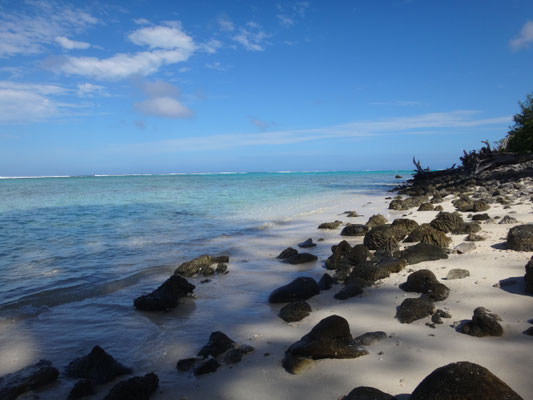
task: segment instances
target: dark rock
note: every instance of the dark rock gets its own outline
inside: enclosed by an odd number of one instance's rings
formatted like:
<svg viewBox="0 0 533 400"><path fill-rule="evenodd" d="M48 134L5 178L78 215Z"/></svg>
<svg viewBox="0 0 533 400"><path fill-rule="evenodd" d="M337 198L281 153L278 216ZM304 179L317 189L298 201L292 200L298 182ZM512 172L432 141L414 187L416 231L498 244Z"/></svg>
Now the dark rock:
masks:
<svg viewBox="0 0 533 400"><path fill-rule="evenodd" d="M470 252L476 249L476 247L474 243L472 242L463 242L454 247L454 249L460 254L465 254Z"/></svg>
<svg viewBox="0 0 533 400"><path fill-rule="evenodd" d="M316 246L315 242L314 244L312 238L309 238L303 242L299 243L298 246L298 247L303 248L307 248L316 247Z"/></svg>
<svg viewBox="0 0 533 400"><path fill-rule="evenodd" d="M220 331L216 331L211 333L208 343L199 351L198 356L202 357L206 357L211 356L216 357L221 354L233 347L235 343L226 335Z"/></svg>
<svg viewBox="0 0 533 400"><path fill-rule="evenodd" d="M527 294L529 294L533 295L533 257L532 257L525 267L525 274L524 278L526 282L526 285L525 290Z"/></svg>
<svg viewBox="0 0 533 400"><path fill-rule="evenodd" d="M448 256L443 248L429 244L423 243L419 243L406 249L400 255L410 264L414 264L426 261L430 261L442 259L447 259Z"/></svg>
<svg viewBox="0 0 533 400"><path fill-rule="evenodd" d="M134 307L139 310L148 311L165 311L177 306L179 299L194 291L195 286L189 283L186 279L179 275L173 275L168 279L156 290L149 294L140 296L134 300Z"/></svg>
<svg viewBox="0 0 533 400"><path fill-rule="evenodd" d="M446 365L435 370L422 381L415 389L411 395L410 400L477 400L481 399L486 400L524 400L506 384L485 368L473 363L464 361Z"/></svg>
<svg viewBox="0 0 533 400"><path fill-rule="evenodd" d="M295 265L312 262L317 261L318 257L312 254L306 253L300 253L295 255L294 255L286 259L285 262L289 264Z"/></svg>
<svg viewBox="0 0 533 400"><path fill-rule="evenodd" d="M406 243L416 243L420 242L427 232L434 229L430 224L425 223L416 227L416 228L412 230L404 241Z"/></svg>
<svg viewBox="0 0 533 400"><path fill-rule="evenodd" d="M334 295L334 298L340 300L345 300L349 298L354 297L358 295L363 293L363 289L358 285L356 284L348 284L343 287L339 292Z"/></svg>
<svg viewBox="0 0 533 400"><path fill-rule="evenodd" d="M462 279L470 276L470 274L468 270L464 269L451 269L448 273L446 278L447 280Z"/></svg>
<svg viewBox="0 0 533 400"><path fill-rule="evenodd" d="M76 382L76 383L71 390L68 396L67 400L71 400L83 398L83 397L96 394L95 386L93 381L87 379L83 379Z"/></svg>
<svg viewBox="0 0 533 400"><path fill-rule="evenodd" d="M432 299L423 296L419 298L408 298L403 301L397 310L396 317L400 323L411 323L415 321L426 317L434 314L435 309L434 304Z"/></svg>
<svg viewBox="0 0 533 400"><path fill-rule="evenodd" d="M53 367L51 362L47 360L42 360L32 365L30 365L16 372L4 376L0 378L0 398L6 400L14 400L21 394L30 390L36 389L55 381L59 375L59 371Z"/></svg>
<svg viewBox="0 0 533 400"><path fill-rule="evenodd" d="M452 202L458 211L465 212L481 212L486 211L490 209L490 205L486 201L481 199L479 200L473 200L468 197L463 195L458 199Z"/></svg>
<svg viewBox="0 0 533 400"><path fill-rule="evenodd" d="M437 309L437 310L433 315L431 319L433 323L437 324L441 324L443 323L442 318L447 318L445 319L451 318L451 315L445 311L441 309Z"/></svg>
<svg viewBox="0 0 533 400"><path fill-rule="evenodd" d="M441 212L429 223L432 227L445 233L452 233L456 231L462 227L465 223L462 218L458 213Z"/></svg>
<svg viewBox="0 0 533 400"><path fill-rule="evenodd" d="M443 248L447 248L452 241L452 238L447 237L445 233L439 230L429 227L425 234L422 237L421 242L437 246Z"/></svg>
<svg viewBox="0 0 533 400"><path fill-rule="evenodd" d="M514 227L509 230L507 237L507 247L512 250L519 251L533 251L533 224L529 224L525 225L519 225Z"/></svg>
<svg viewBox="0 0 533 400"><path fill-rule="evenodd" d="M355 338L354 341L357 344L361 346L371 346L386 339L387 339L387 334L385 332L381 331L377 331L373 332L368 332Z"/></svg>
<svg viewBox="0 0 533 400"><path fill-rule="evenodd" d="M309 315L312 311L311 306L307 302L303 301L296 301L298 302L293 302L286 305L280 310L279 314L280 318L287 322L294 322L299 321L303 319Z"/></svg>
<svg viewBox="0 0 533 400"><path fill-rule="evenodd" d="M269 302L276 303L291 302L301 300L306 300L320 293L319 287L316 281L310 277L299 277L292 281L292 282L277 289L272 292L269 297Z"/></svg>
<svg viewBox="0 0 533 400"><path fill-rule="evenodd" d="M361 224L348 224L343 228L341 232L341 236L363 236L369 230L368 226Z"/></svg>
<svg viewBox="0 0 533 400"><path fill-rule="evenodd" d="M304 336L297 342L291 345L287 350L283 361L283 365L289 372L294 373L294 368L297 364L294 359L310 359L314 360L328 358L356 358L369 353L355 344L351 335L348 322L343 318L337 315L332 315L319 322L308 334Z"/></svg>
<svg viewBox="0 0 533 400"><path fill-rule="evenodd" d="M216 268L215 272L219 274L224 274L228 273L228 265L223 263L218 263Z"/></svg>
<svg viewBox="0 0 533 400"><path fill-rule="evenodd" d="M212 358L208 358L208 359L195 368L194 373L196 376L209 373L215 372L220 366L220 364L216 359Z"/></svg>
<svg viewBox="0 0 533 400"><path fill-rule="evenodd" d="M530 336L533 336L533 327L530 327L524 331L523 334Z"/></svg>
<svg viewBox="0 0 533 400"><path fill-rule="evenodd" d="M490 205L484 200L480 199L482 200L477 200L473 201L471 212L482 212L487 210L490 209Z"/></svg>
<svg viewBox="0 0 533 400"><path fill-rule="evenodd" d="M384 257L377 262L376 267L379 268L383 268L387 270L388 272L393 273L397 273L404 269L407 265L407 261L406 260L402 258L398 259L390 257Z"/></svg>
<svg viewBox="0 0 533 400"><path fill-rule="evenodd" d="M351 245L347 241L343 240L339 244L332 246L332 255L326 260L325 264L327 269L334 270L340 269L346 265L347 261L347 257L352 249Z"/></svg>
<svg viewBox="0 0 533 400"><path fill-rule="evenodd" d="M235 348L228 350L224 356L224 360L226 364L231 365L231 364L235 364L241 361L245 353L240 349L236 348Z"/></svg>
<svg viewBox="0 0 533 400"><path fill-rule="evenodd" d="M207 275L211 275L213 272L211 265L219 263L225 263L229 262L229 257L223 256L214 257L207 255L203 255L194 259L183 263L175 270L174 274L189 277L193 276L197 274Z"/></svg>
<svg viewBox="0 0 533 400"><path fill-rule="evenodd" d="M503 336L503 329L498 321L502 319L497 315L482 307L479 307L474 310L474 314L472 320L464 324L459 330L463 333L473 336L479 337L492 336Z"/></svg>
<svg viewBox="0 0 533 400"><path fill-rule="evenodd" d="M279 259L286 259L294 256L298 254L298 250L295 249L291 247L288 247L279 254L276 258Z"/></svg>
<svg viewBox="0 0 533 400"><path fill-rule="evenodd" d="M399 255L399 245L398 240L393 236L385 238L380 248L378 248L374 254L374 258L387 257L394 257Z"/></svg>
<svg viewBox="0 0 533 400"><path fill-rule="evenodd" d="M432 271L427 269L424 269L411 273L408 277L406 282L400 285L401 289L408 292L415 292L424 294L436 301L441 301L446 299L449 294L449 289L443 284L438 281Z"/></svg>
<svg viewBox="0 0 533 400"><path fill-rule="evenodd" d="M481 231L481 225L476 221L472 221L464 224L452 232L452 234L465 234L476 233L480 231Z"/></svg>
<svg viewBox="0 0 533 400"><path fill-rule="evenodd" d="M347 217L353 218L356 217L360 217L360 215L355 211L346 211L345 213Z"/></svg>
<svg viewBox="0 0 533 400"><path fill-rule="evenodd" d="M196 358L185 358L187 359L182 359L178 361L176 367L178 371L182 372L186 372L191 370L194 366L197 360Z"/></svg>
<svg viewBox="0 0 533 400"><path fill-rule="evenodd" d="M489 215L486 213L482 213L484 214L477 214L472 216L472 220L477 221L487 221L491 219Z"/></svg>
<svg viewBox="0 0 533 400"><path fill-rule="evenodd" d="M130 378L115 385L104 399L105 400L148 400L158 387L159 380L156 374L152 373L148 373L142 377L138 376Z"/></svg>
<svg viewBox="0 0 533 400"><path fill-rule="evenodd" d="M382 248L385 244L389 238L393 238L397 240L402 240L396 236L400 233L390 225L380 225L373 228L365 234L364 238L363 243L369 250L378 250Z"/></svg>
<svg viewBox="0 0 533 400"><path fill-rule="evenodd" d="M398 175L395 175L395 179L402 179L402 176Z"/></svg>
<svg viewBox="0 0 533 400"><path fill-rule="evenodd" d="M329 290L331 287L335 282L335 281L328 273L324 273L318 283L319 289L322 291Z"/></svg>
<svg viewBox="0 0 533 400"><path fill-rule="evenodd" d="M465 241L475 242L478 241L482 241L486 240L486 238L485 236L474 233L470 233L465 239Z"/></svg>
<svg viewBox="0 0 533 400"><path fill-rule="evenodd" d="M387 278L390 274L389 270L385 267L381 266L378 266L371 262L366 261L355 266L349 276L350 277L355 277L363 279L367 281L373 282L377 280Z"/></svg>
<svg viewBox="0 0 533 400"><path fill-rule="evenodd" d="M318 226L318 229L324 229L333 230L338 228L342 225L342 221L337 220L333 222L331 222L323 223Z"/></svg>
<svg viewBox="0 0 533 400"><path fill-rule="evenodd" d="M341 400L395 400L395 397L392 396L377 389L370 387L361 386L354 389L346 396L342 397Z"/></svg>
<svg viewBox="0 0 533 400"><path fill-rule="evenodd" d="M394 220L391 225L399 234L399 236L404 237L408 235L412 232L417 228L419 227L419 224L415 221L411 219L404 218L401 218Z"/></svg>
<svg viewBox="0 0 533 400"><path fill-rule="evenodd" d="M501 224L516 224L520 222L515 218L508 215L507 215L502 218L502 220L498 223Z"/></svg>
<svg viewBox="0 0 533 400"><path fill-rule="evenodd" d="M381 225L387 224L388 221L387 220L382 214L378 214L371 216L365 225L369 228L372 228Z"/></svg>
<svg viewBox="0 0 533 400"><path fill-rule="evenodd" d="M434 210L434 206L433 204L428 202L429 203L424 203L420 205L417 211L432 211Z"/></svg>
<svg viewBox="0 0 533 400"><path fill-rule="evenodd" d="M370 257L370 252L368 248L364 245L363 244L359 244L357 245L356 245L349 251L348 256L348 260L350 264L355 265L365 261Z"/></svg>
<svg viewBox="0 0 533 400"><path fill-rule="evenodd" d="M436 207L435 205L434 211L444 211L444 207L443 209L442 205L437 205Z"/></svg>
<svg viewBox="0 0 533 400"><path fill-rule="evenodd" d="M94 346L90 353L74 360L69 363L66 369L67 375L73 377L93 380L95 383L100 384L106 383L112 380L119 375L130 374L132 370L117 362L112 356L107 353L99 346Z"/></svg>

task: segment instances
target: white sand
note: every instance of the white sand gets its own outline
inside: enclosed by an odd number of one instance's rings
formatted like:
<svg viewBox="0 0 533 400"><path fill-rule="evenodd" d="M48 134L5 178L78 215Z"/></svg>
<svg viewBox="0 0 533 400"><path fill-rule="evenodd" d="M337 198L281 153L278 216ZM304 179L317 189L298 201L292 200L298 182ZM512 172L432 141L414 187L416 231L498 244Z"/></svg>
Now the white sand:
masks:
<svg viewBox="0 0 533 400"><path fill-rule="evenodd" d="M362 237L344 238L339 235L341 228L334 231L317 230L318 223L339 219L345 222L365 223L371 215L380 212L390 221L405 214L421 223L432 220L438 212L392 211L387 209L388 201L383 198L354 196L344 198L330 208L265 230L264 235L244 243L233 242L234 252L230 265L231 273L213 285L222 285L227 292L224 300L211 295L213 286L197 285L196 310L219 301L217 315L212 315L212 331L220 329L236 341L253 345L256 350L234 366L223 366L215 373L199 377L175 372L160 374L161 384L155 399L337 399L358 386L372 386L405 400L422 379L438 367L457 361L470 361L484 366L505 382L525 399L533 399L533 358L531 354L533 338L521 333L532 325L527 321L533 317L533 296L524 295L524 267L533 253L509 251L497 246L505 241L508 230L515 225L483 224L483 233L489 238L483 242L476 242L476 249L467 255L452 254L449 259L410 265L403 271L379 282L377 287L366 289L363 295L339 302L332 297L341 288L340 284L308 300L313 309L312 315L299 322L287 324L276 315L282 305L269 305L266 300L269 292L297 276L306 275L318 278L325 272L323 262L331 253L330 247L345 238L352 244L362 243ZM369 331L383 330L392 337L368 348L370 355L350 360L329 359L317 361L312 369L300 375L291 375L282 368L281 362L286 348L307 333L322 319L335 313L347 319L354 337ZM452 318L432 329L425 325L429 318L402 325L394 318L397 306L407 297L417 297L417 293L407 293L397 288L411 271L428 268L451 289L449 298L435 305L451 313ZM456 332L452 323L471 318L474 308L484 306L502 317L503 337L476 338ZM295 245L309 237L326 239L310 252L319 256L319 262L292 267L274 259L284 248ZM486 212L492 217L510 214L523 223L533 222L532 206L526 203L505 211L500 205L494 205ZM159 367L173 369L178 358L192 357L200 349L180 345L178 337L173 345ZM464 268L470 270L471 277L450 281L443 280L451 268ZM501 289L492 285L509 278L516 278L516 284ZM365 217L348 218L340 213L347 210L356 210ZM463 240L466 235L453 235L452 248ZM449 196L443 205L446 211L454 211ZM205 343L210 332L204 332Z"/></svg>

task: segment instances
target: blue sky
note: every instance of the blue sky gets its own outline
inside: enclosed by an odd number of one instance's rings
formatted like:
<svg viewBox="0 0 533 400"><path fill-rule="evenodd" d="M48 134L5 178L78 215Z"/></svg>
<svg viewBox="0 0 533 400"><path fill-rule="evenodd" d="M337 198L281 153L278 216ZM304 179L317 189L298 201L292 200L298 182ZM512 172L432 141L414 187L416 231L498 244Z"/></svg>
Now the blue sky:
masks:
<svg viewBox="0 0 533 400"><path fill-rule="evenodd" d="M39 0L0 1L0 176L21 176L230 171L410 169L413 155L432 168L444 168L456 162L463 149L479 148L482 140L495 141L504 137L521 100L533 90L533 3L529 0L424 1L420 0L334 1L149 1L141 0L96 2Z"/></svg>

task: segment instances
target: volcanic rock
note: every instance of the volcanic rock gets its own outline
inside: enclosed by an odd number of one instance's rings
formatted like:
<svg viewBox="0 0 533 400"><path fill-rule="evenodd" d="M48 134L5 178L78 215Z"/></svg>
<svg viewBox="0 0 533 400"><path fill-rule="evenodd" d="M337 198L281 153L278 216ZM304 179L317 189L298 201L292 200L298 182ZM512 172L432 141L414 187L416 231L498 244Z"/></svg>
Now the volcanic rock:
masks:
<svg viewBox="0 0 533 400"><path fill-rule="evenodd" d="M377 331L373 332L368 332L355 338L354 341L357 344L363 346L371 346L386 339L387 339L387 334L385 332L381 331Z"/></svg>
<svg viewBox="0 0 533 400"><path fill-rule="evenodd" d="M498 315L482 307L477 307L474 311L473 317L471 321L465 323L459 330L461 332L469 335L478 337L493 336L503 336L503 327L497 322L502 320Z"/></svg>
<svg viewBox="0 0 533 400"><path fill-rule="evenodd" d="M519 251L533 251L533 224L528 224L524 225L519 225L514 227L509 230L507 237L507 248L512 250Z"/></svg>
<svg viewBox="0 0 533 400"><path fill-rule="evenodd" d="M414 264L426 261L431 261L441 259L447 259L448 256L443 248L429 244L423 243L419 243L406 249L400 255L410 264Z"/></svg>
<svg viewBox="0 0 533 400"><path fill-rule="evenodd" d="M313 241L312 238L309 238L303 242L299 243L298 246L298 247L303 248L307 248L316 247L316 245Z"/></svg>
<svg viewBox="0 0 533 400"><path fill-rule="evenodd" d="M335 220L337 221L323 223L318 226L318 229L324 229L333 230L338 228L342 225L342 221L338 220Z"/></svg>
<svg viewBox="0 0 533 400"><path fill-rule="evenodd" d="M208 359L195 368L194 373L196 376L214 372L222 365L214 358L208 358Z"/></svg>
<svg viewBox="0 0 533 400"><path fill-rule="evenodd" d="M386 224L388 222L386 218L381 214L378 214L371 216L365 225L369 228L373 228L373 227Z"/></svg>
<svg viewBox="0 0 533 400"><path fill-rule="evenodd" d="M468 270L464 269L451 269L448 273L446 278L447 280L462 279L470 276L470 272Z"/></svg>
<svg viewBox="0 0 533 400"><path fill-rule="evenodd" d="M524 278L526 282L526 286L525 289L526 293L533 295L533 256L527 264L526 263L525 270L526 272Z"/></svg>
<svg viewBox="0 0 533 400"><path fill-rule="evenodd" d="M486 400L524 400L506 384L494 375L488 369L473 363L464 361L446 365L435 370L422 381L415 389L411 395L410 400L477 400L481 399Z"/></svg>
<svg viewBox="0 0 533 400"><path fill-rule="evenodd" d="M66 400L73 400L96 394L95 386L94 382L88 379L84 379L77 381L71 390Z"/></svg>
<svg viewBox="0 0 533 400"><path fill-rule="evenodd" d="M431 203L427 202L420 205L417 211L433 211L434 209L434 205Z"/></svg>
<svg viewBox="0 0 533 400"><path fill-rule="evenodd" d="M87 379L91 380L98 384L106 383L112 380L119 375L129 374L133 371L129 368L124 366L115 360L112 356L107 353L99 346L94 346L90 353L84 356L71 361L66 368L67 375L73 377Z"/></svg>
<svg viewBox="0 0 533 400"><path fill-rule="evenodd" d="M297 302L293 302L286 305L280 310L279 314L280 318L287 322L296 322L301 320L308 316L312 312L312 308L307 302L303 301L299 301Z"/></svg>
<svg viewBox="0 0 533 400"><path fill-rule="evenodd" d="M288 247L279 254L276 258L279 259L287 259L298 254L298 250L295 249L291 247Z"/></svg>
<svg viewBox="0 0 533 400"><path fill-rule="evenodd" d="M152 373L148 373L142 377L138 376L130 378L115 385L104 399L105 400L148 400L158 387L159 380L156 374Z"/></svg>
<svg viewBox="0 0 533 400"><path fill-rule="evenodd" d="M369 229L369 227L365 225L361 224L348 224L343 228L341 232L341 236L363 236Z"/></svg>
<svg viewBox="0 0 533 400"><path fill-rule="evenodd" d="M55 381L59 375L59 371L53 367L51 362L47 360L42 360L32 365L30 365L16 372L11 373L0 378L0 398L7 400L14 400L21 394L27 391L39 388L50 383Z"/></svg>
<svg viewBox="0 0 533 400"><path fill-rule="evenodd" d="M449 289L443 284L438 281L432 271L427 269L423 269L414 272L409 275L406 282L400 285L401 289L408 292L415 292L424 294L436 301L441 301L446 299L449 294Z"/></svg>
<svg viewBox="0 0 533 400"><path fill-rule="evenodd" d="M328 273L324 273L318 283L319 289L322 291L329 290L331 287L335 282L335 281Z"/></svg>
<svg viewBox="0 0 533 400"><path fill-rule="evenodd" d="M179 275L173 275L168 279L156 290L149 294L140 296L134 300L134 307L139 310L148 311L165 311L175 307L178 303L179 299L194 291L195 286L189 283L186 279Z"/></svg>
<svg viewBox="0 0 533 400"><path fill-rule="evenodd" d="M293 280L292 282L277 289L272 292L269 297L269 302L273 303L294 302L292 301L306 300L320 293L319 287L316 281L310 277L300 277Z"/></svg>
<svg viewBox="0 0 533 400"><path fill-rule="evenodd" d="M226 335L220 331L216 331L211 333L208 343L199 351L198 356L206 358L206 357L211 356L216 357L221 354L233 347L235 343Z"/></svg>
<svg viewBox="0 0 533 400"><path fill-rule="evenodd" d="M292 256L286 259L285 260L286 263L290 264L295 265L312 262L317 261L318 257L312 254L308 253L299 253L297 254Z"/></svg>
<svg viewBox="0 0 533 400"><path fill-rule="evenodd" d="M287 350L283 361L283 365L289 372L294 373L295 360L302 359L310 359L314 360L326 358L356 358L368 354L368 352L355 344L351 335L348 322L343 318L337 315L332 315L319 322L308 334L304 336L297 342L291 345Z"/></svg>
<svg viewBox="0 0 533 400"><path fill-rule="evenodd" d="M419 298L408 298L403 301L397 310L396 317L400 323L411 323L417 320L424 318L433 314L435 310L434 304L432 299L423 296Z"/></svg>
<svg viewBox="0 0 533 400"><path fill-rule="evenodd" d="M348 395L341 398L341 400L395 400L395 397L392 396L377 389L370 387L361 386L352 390Z"/></svg>

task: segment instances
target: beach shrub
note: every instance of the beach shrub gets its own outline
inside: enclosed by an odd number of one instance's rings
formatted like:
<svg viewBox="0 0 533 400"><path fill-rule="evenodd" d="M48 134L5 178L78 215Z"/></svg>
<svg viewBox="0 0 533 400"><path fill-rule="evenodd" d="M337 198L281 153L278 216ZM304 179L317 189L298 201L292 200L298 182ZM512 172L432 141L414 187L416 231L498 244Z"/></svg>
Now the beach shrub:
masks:
<svg viewBox="0 0 533 400"><path fill-rule="evenodd" d="M521 112L513 116L514 123L506 138L506 150L511 152L522 153L526 153L533 152L533 92L529 94L524 102L519 102Z"/></svg>

